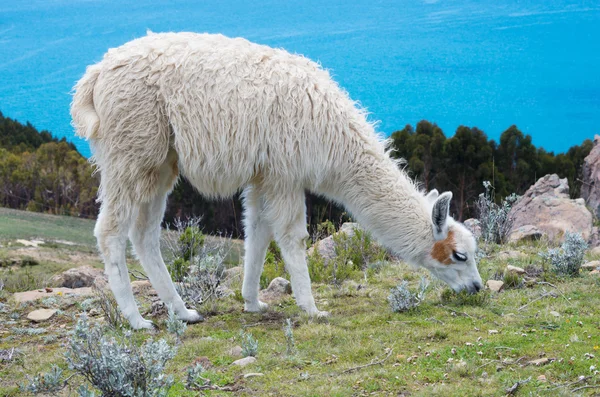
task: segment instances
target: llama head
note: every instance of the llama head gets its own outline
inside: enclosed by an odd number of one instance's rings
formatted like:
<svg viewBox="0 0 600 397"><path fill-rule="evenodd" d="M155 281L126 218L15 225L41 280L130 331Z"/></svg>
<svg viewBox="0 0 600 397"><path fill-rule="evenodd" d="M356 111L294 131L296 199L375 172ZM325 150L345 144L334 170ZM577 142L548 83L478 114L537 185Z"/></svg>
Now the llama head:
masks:
<svg viewBox="0 0 600 397"><path fill-rule="evenodd" d="M449 214L449 208L453 193L447 192L440 194L435 189L425 197L431 211L434 242L422 265L438 278L446 282L454 291L458 292L464 289L472 293L479 291L483 286L477 267L475 258L477 246L475 239L471 232L460 223L455 221Z"/></svg>

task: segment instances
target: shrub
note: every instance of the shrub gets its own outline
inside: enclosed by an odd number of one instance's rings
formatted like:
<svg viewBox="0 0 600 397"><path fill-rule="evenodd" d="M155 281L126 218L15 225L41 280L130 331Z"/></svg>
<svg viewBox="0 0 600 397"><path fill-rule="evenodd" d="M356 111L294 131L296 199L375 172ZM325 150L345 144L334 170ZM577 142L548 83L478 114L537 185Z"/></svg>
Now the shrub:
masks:
<svg viewBox="0 0 600 397"><path fill-rule="evenodd" d="M489 181L484 181L485 192L480 194L476 204L476 210L480 224L481 230L481 239L486 243L492 243L501 244L506 242L509 233L512 227L514 220L509 214L510 210L515 202L518 200L519 196L513 193L505 198L499 205L494 202L494 198L492 193L493 187Z"/></svg>
<svg viewBox="0 0 600 397"><path fill-rule="evenodd" d="M258 351L258 341L253 337L251 333L246 333L242 331L240 333L242 352L242 356L246 357L250 356L255 357Z"/></svg>
<svg viewBox="0 0 600 397"><path fill-rule="evenodd" d="M166 323L167 329L169 333L174 334L178 342L180 342L180 338L184 333L187 327L186 323L179 319L175 314L173 309L171 305L168 305L168 317Z"/></svg>
<svg viewBox="0 0 600 397"><path fill-rule="evenodd" d="M201 376L205 370L200 363L196 363L196 364L192 366L187 369L186 386L187 389L192 390L196 389L205 385L209 381Z"/></svg>
<svg viewBox="0 0 600 397"><path fill-rule="evenodd" d="M562 276L575 276L579 274L580 268L583 262L585 252L588 247L587 243L583 238L580 233L574 233L566 232L565 239L560 248L554 248L539 254L546 261L550 263L551 269L555 273Z"/></svg>
<svg viewBox="0 0 600 397"><path fill-rule="evenodd" d="M412 310L419 306L423 301L425 297L425 292L429 284L428 280L422 276L418 290L415 294L409 290L407 281L403 281L400 285L391 289L388 298L391 308L393 312L404 312Z"/></svg>
<svg viewBox="0 0 600 397"><path fill-rule="evenodd" d="M185 302L192 306L200 304L223 297L219 287L225 276L225 263L224 265L225 255L222 253L216 252L197 257L190 266L188 273L184 276L182 281L175 283L175 287Z"/></svg>
<svg viewBox="0 0 600 397"><path fill-rule="evenodd" d="M108 293L103 289L94 284L93 289L95 295L94 300L99 306L104 315L106 322L112 329L117 330L123 326L124 322L121 312L118 307L118 305L113 295ZM91 302L84 303L88 300L82 302L82 308L89 306L91 306Z"/></svg>
<svg viewBox="0 0 600 397"><path fill-rule="evenodd" d="M34 394L46 394L55 395L66 386L66 380L62 378L63 370L54 364L50 371L51 372L39 374L30 379L28 376L28 383L19 385L20 391L27 392Z"/></svg>
<svg viewBox="0 0 600 397"><path fill-rule="evenodd" d="M356 227L353 234L349 236L348 234L339 232L332 235L335 252L335 256L326 262L315 247L311 255L307 258L310 276L312 281L317 282L325 282L339 285L345 280L352 278L356 275L361 274L367 274L370 270L369 265L387 260L387 252L377 244L374 241L368 232ZM326 230L331 230L327 225ZM373 269L377 268L376 264Z"/></svg>
<svg viewBox="0 0 600 397"><path fill-rule="evenodd" d="M176 220L174 225L176 230L174 237L166 239L167 247L173 259L166 264L174 282L182 282L189 270L190 266L194 263L194 259L201 254L202 249L204 246L205 237L200 228L200 218L191 218L186 221Z"/></svg>
<svg viewBox="0 0 600 397"><path fill-rule="evenodd" d="M175 284L177 291L188 305L195 306L222 297L220 286L225 276L226 262L228 251L231 247L225 242L214 244L209 247L205 242L205 238L200 229L200 218L193 218L186 221L176 220L175 225L176 231L169 233L163 241L169 254L167 258L167 266Z"/></svg>
<svg viewBox="0 0 600 397"><path fill-rule="evenodd" d="M92 386L100 391L102 396L129 397L162 397L166 395L173 383L173 378L164 374L165 364L174 357L176 349L172 347L163 339L156 341L148 340L140 347L131 341L131 332L126 333L119 339L106 337L100 328L90 326L86 315L82 315L78 321L72 335L66 357L69 368L85 378ZM81 390L89 395L90 391L86 388Z"/></svg>

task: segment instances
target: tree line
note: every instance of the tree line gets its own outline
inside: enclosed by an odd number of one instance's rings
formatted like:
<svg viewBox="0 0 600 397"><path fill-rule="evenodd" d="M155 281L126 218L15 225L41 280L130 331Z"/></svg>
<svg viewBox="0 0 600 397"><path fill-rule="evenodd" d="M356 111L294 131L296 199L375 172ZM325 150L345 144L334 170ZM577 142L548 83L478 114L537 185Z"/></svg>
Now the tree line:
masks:
<svg viewBox="0 0 600 397"><path fill-rule="evenodd" d="M502 132L498 143L489 139L483 131L475 127L460 126L449 139L438 125L424 120L414 126L408 125L390 135L390 147L394 157L406 159L406 171L419 182L424 190L452 191L454 195L451 211L457 219L463 220L474 215L473 202L483 190L483 181L488 180L492 182L496 199L499 200L513 192L521 194L540 177L552 172L568 178L572 197L578 197L581 185L580 178L583 161L594 144L588 139L581 144L571 147L566 153L556 154L534 146L531 137L522 133L515 125ZM90 165L71 143L54 138L48 131L38 131L29 123L23 124L4 116L0 111L0 206L95 219L99 207L95 200L99 182ZM164 224L172 224L176 218L200 216L206 233L220 233L237 237L242 235L242 208L239 195L227 200L211 201L205 199L183 178L169 197ZM307 193L307 222L313 227L327 219L337 223L349 218L343 209L324 199Z"/></svg>

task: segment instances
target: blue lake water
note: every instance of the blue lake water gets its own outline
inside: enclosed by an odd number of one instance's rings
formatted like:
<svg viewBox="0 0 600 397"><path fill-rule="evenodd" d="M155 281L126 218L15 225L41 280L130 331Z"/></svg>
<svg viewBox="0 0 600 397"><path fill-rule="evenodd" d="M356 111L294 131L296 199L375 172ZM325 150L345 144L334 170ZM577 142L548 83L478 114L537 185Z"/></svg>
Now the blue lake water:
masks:
<svg viewBox="0 0 600 397"><path fill-rule="evenodd" d="M70 90L89 64L99 61L107 49L144 35L147 29L157 32L168 31L218 32L230 36L242 36L256 42L284 48L319 61L350 94L370 111L372 119L381 121L378 130L387 134L424 118L437 123L451 136L458 125L478 126L495 139L512 123L532 136L535 144L553 151L562 151L600 132L600 5L598 1L496 1L436 0L391 2L371 0L345 1L305 0L301 2L273 1L252 2L229 0L195 2L188 0L153 1L143 0L30 0L26 1L0 0L0 110L6 116L32 122L36 127L73 140L83 154L89 155L88 144L74 137L69 118Z"/></svg>

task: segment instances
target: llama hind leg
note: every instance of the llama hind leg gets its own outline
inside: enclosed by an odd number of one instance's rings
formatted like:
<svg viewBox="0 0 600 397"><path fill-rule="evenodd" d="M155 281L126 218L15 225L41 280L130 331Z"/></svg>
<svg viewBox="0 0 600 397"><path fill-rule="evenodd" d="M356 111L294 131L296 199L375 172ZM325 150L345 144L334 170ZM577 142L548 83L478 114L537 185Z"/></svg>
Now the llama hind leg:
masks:
<svg viewBox="0 0 600 397"><path fill-rule="evenodd" d="M266 213L274 232L275 239L281 251L286 268L291 278L292 289L298 306L312 316L325 317L328 313L317 310L311 289L311 283L306 258L306 239L310 236L307 232L305 198L304 191L300 191L285 195L279 193L272 195L268 202Z"/></svg>
<svg viewBox="0 0 600 397"><path fill-rule="evenodd" d="M180 319L190 323L196 323L202 321L203 317L194 310L188 310L174 286L169 273L164 263L160 249L160 236L161 230L160 225L165 211L167 191L165 190L152 199L147 203L141 204L139 209L137 218L130 230L129 235L134 247L136 254L147 274L153 287L155 288L161 300L167 304L172 306L174 312Z"/></svg>
<svg viewBox="0 0 600 397"><path fill-rule="evenodd" d="M259 283L269 243L272 239L272 232L269 225L261 214L263 210L262 200L253 187L249 187L244 193L245 221L245 235L244 278L243 282L242 293L245 303L245 311L250 312L258 312L266 310L268 306L267 304L258 300Z"/></svg>
<svg viewBox="0 0 600 397"><path fill-rule="evenodd" d="M99 249L103 257L105 265L105 272L108 278L109 285L121 311L134 329L151 329L155 327L152 322L143 318L140 314L132 292L126 261L126 252L127 234L134 210L133 206L123 203L104 201L95 228L94 233L97 239Z"/></svg>

